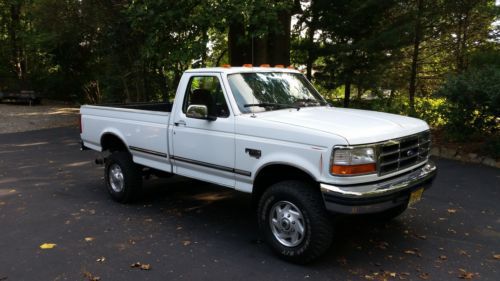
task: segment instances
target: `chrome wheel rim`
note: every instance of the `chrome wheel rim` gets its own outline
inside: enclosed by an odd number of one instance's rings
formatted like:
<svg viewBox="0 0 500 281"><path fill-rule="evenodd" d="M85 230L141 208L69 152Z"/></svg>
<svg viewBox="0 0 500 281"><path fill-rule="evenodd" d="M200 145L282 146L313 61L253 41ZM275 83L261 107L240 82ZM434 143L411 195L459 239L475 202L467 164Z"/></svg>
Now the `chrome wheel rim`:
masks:
<svg viewBox="0 0 500 281"><path fill-rule="evenodd" d="M289 201L279 201L273 205L270 211L269 218L270 227L274 236L278 242L287 247L294 247L300 244L304 239L306 231L304 217L299 208Z"/></svg>
<svg viewBox="0 0 500 281"><path fill-rule="evenodd" d="M116 164L112 164L109 169L109 183L111 187L114 192L120 192L123 190L124 186L124 178L122 170L119 165Z"/></svg>

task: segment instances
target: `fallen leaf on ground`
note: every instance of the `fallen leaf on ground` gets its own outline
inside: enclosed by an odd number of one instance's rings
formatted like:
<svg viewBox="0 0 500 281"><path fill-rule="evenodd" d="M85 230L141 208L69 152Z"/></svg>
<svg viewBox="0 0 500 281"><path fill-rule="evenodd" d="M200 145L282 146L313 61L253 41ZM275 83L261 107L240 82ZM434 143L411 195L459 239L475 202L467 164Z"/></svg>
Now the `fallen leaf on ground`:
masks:
<svg viewBox="0 0 500 281"><path fill-rule="evenodd" d="M96 260L98 262L105 262L106 258L105 257L101 257Z"/></svg>
<svg viewBox="0 0 500 281"><path fill-rule="evenodd" d="M413 249L411 250L405 250L404 252L405 254L416 255L418 251L418 249Z"/></svg>
<svg viewBox="0 0 500 281"><path fill-rule="evenodd" d="M457 209L449 209L447 210L449 214L453 214L457 212Z"/></svg>
<svg viewBox="0 0 500 281"><path fill-rule="evenodd" d="M93 237L86 237L83 239L87 242L90 242L96 239Z"/></svg>
<svg viewBox="0 0 500 281"><path fill-rule="evenodd" d="M381 242L377 243L376 247L382 250L386 250L389 246L389 243L388 243L384 241L379 241Z"/></svg>
<svg viewBox="0 0 500 281"><path fill-rule="evenodd" d="M471 272L467 272L467 271L463 269L459 269L460 272L458 278L462 279L471 280L473 279L475 275Z"/></svg>
<svg viewBox="0 0 500 281"><path fill-rule="evenodd" d="M470 253L469 255L465 250L459 250L459 254L463 256L471 257Z"/></svg>
<svg viewBox="0 0 500 281"><path fill-rule="evenodd" d="M84 272L83 273L84 277L88 279L90 281L99 281L102 279L98 276L95 276L91 273L87 271L86 271Z"/></svg>
<svg viewBox="0 0 500 281"><path fill-rule="evenodd" d="M151 265L149 264L142 264L140 267L141 270L151 270Z"/></svg>
<svg viewBox="0 0 500 281"><path fill-rule="evenodd" d="M187 240L186 240L181 243L185 246L187 246L191 244L191 241Z"/></svg>
<svg viewBox="0 0 500 281"><path fill-rule="evenodd" d="M417 239L426 240L427 238L427 236L423 235L415 235L415 237L419 238Z"/></svg>
<svg viewBox="0 0 500 281"><path fill-rule="evenodd" d="M139 262L134 263L129 266L133 268L138 268L142 270L151 270L151 268L152 268L150 264L143 264Z"/></svg>
<svg viewBox="0 0 500 281"><path fill-rule="evenodd" d="M57 245L53 243L45 243L40 245L40 249L52 249Z"/></svg>
<svg viewBox="0 0 500 281"><path fill-rule="evenodd" d="M402 280L407 280L405 279L409 278L410 274L409 272L402 272L400 273L399 274L399 279Z"/></svg>
<svg viewBox="0 0 500 281"><path fill-rule="evenodd" d="M448 259L447 256L443 255L440 255L439 258L441 260L447 260Z"/></svg>
<svg viewBox="0 0 500 281"><path fill-rule="evenodd" d="M429 273L422 273L418 275L418 277L424 280L428 280L430 277Z"/></svg>
<svg viewBox="0 0 500 281"><path fill-rule="evenodd" d="M494 254L493 257L495 259L500 260L500 254Z"/></svg>

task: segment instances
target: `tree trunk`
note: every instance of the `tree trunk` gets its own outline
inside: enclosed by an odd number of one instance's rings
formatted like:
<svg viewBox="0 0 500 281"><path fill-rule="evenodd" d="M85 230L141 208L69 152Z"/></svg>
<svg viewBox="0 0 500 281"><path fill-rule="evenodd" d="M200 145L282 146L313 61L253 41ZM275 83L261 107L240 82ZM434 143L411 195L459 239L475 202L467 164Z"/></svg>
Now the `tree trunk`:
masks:
<svg viewBox="0 0 500 281"><path fill-rule="evenodd" d="M459 28L457 46L457 72L460 73L464 71L467 67L466 59L467 51L468 30L469 20L469 13L470 11L467 7L467 10L460 14L459 24Z"/></svg>
<svg viewBox="0 0 500 281"><path fill-rule="evenodd" d="M231 22L229 26L228 39L229 60L231 65L240 66L247 63L251 63L251 59L249 56L249 46L251 49L251 43L249 43L245 35L245 27L243 17L236 19Z"/></svg>
<svg viewBox="0 0 500 281"><path fill-rule="evenodd" d="M315 45L314 47L314 37L317 27L317 20L318 18L315 7L315 1L311 0L310 6L311 12L311 20L310 20L308 29L307 34L307 47L306 70L306 76L310 81L312 78L312 73L313 65L317 57Z"/></svg>
<svg viewBox="0 0 500 281"><path fill-rule="evenodd" d="M415 102L416 82L418 67L419 53L420 45L422 38L421 22L422 18L423 8L423 0L417 0L417 15L415 23L415 32L413 46L413 50L411 68L409 88L409 98L410 114L413 114L415 111Z"/></svg>
<svg viewBox="0 0 500 281"><path fill-rule="evenodd" d="M306 76L310 81L312 78L312 72L313 64L316 59L316 55L314 54L315 50L313 50L314 46L314 35L316 30L315 29L315 15L312 15L313 18L312 18L309 26L307 40L308 40L307 45L307 49L306 70Z"/></svg>
<svg viewBox="0 0 500 281"><path fill-rule="evenodd" d="M283 10L278 12L278 23L279 27L277 32L271 33L269 37L269 45L270 49L269 60L269 64L274 65L279 64L286 65L290 65L290 40L291 18L291 12L288 10Z"/></svg>
<svg viewBox="0 0 500 281"><path fill-rule="evenodd" d="M358 85L357 88L357 96L358 100L361 100L362 99L362 95L364 91L360 85Z"/></svg>
<svg viewBox="0 0 500 281"><path fill-rule="evenodd" d="M347 108L348 108L350 103L351 89L351 82L349 77L345 82L344 102L344 107Z"/></svg>
<svg viewBox="0 0 500 281"><path fill-rule="evenodd" d="M269 63L268 50L268 37L266 36L260 36L262 37L257 37L252 40L253 44L253 48L252 49L253 53L252 58L252 64L256 65L267 64Z"/></svg>
<svg viewBox="0 0 500 281"><path fill-rule="evenodd" d="M17 3L10 4L10 23L8 29L10 39L11 47L11 60L14 66L14 68L19 80L21 90L24 86L25 76L26 72L25 69L26 65L24 59L23 60L24 55L19 41L19 37L18 30L20 29L21 21L20 23L21 4Z"/></svg>

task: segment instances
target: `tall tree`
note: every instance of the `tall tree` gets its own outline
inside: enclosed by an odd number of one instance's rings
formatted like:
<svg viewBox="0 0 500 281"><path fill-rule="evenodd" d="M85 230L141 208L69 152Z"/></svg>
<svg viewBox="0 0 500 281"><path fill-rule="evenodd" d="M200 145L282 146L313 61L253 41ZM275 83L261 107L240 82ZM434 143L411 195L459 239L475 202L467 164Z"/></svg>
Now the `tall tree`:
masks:
<svg viewBox="0 0 500 281"><path fill-rule="evenodd" d="M300 12L300 2L297 0L257 0L250 3L246 3L239 1L229 1L227 9L231 12L227 19L229 23L228 34L228 43L230 59L230 63L234 65L251 64L257 65L264 64L277 65L275 64L290 65L291 17L293 15Z"/></svg>

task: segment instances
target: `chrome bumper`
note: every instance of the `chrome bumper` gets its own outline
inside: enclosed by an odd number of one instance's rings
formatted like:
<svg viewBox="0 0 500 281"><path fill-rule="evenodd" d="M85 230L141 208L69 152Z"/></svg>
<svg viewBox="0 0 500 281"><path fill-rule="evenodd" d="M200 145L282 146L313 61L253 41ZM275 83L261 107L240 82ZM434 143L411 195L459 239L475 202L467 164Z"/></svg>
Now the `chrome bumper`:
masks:
<svg viewBox="0 0 500 281"><path fill-rule="evenodd" d="M407 204L412 191L422 188L426 189L430 188L437 173L437 168L432 161L428 161L426 164L402 175L380 181L367 184L343 185L333 185L322 183L320 185L327 210L338 213L351 214L374 213L383 211L402 204Z"/></svg>

